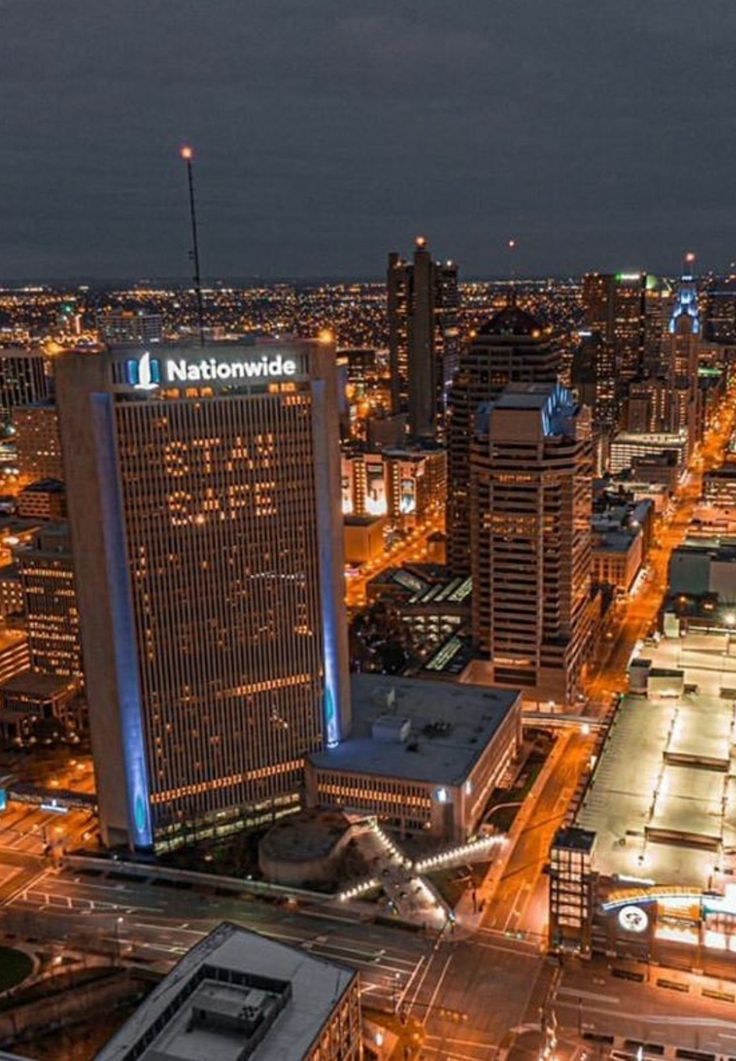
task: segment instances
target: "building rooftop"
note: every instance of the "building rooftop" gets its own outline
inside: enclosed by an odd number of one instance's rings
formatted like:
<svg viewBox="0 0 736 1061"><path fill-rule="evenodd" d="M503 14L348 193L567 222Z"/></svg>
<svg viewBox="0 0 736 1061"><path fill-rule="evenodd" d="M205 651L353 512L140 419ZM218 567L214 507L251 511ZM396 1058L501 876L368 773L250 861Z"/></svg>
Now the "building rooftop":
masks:
<svg viewBox="0 0 736 1061"><path fill-rule="evenodd" d="M636 533L614 528L602 530L593 523L593 528L595 535L592 546L594 551L600 553L604 552L627 553L632 547L636 540Z"/></svg>
<svg viewBox="0 0 736 1061"><path fill-rule="evenodd" d="M684 693L678 696L625 696L574 824L596 833L594 868L604 876L648 880L660 885L684 885L706 890L717 886L718 873L735 867L736 829L736 764L731 745L731 730L736 721L736 656L727 652L727 634L689 632L685 638L667 638L646 650L657 672L679 671L684 674Z"/></svg>
<svg viewBox="0 0 736 1061"><path fill-rule="evenodd" d="M33 493L63 493L65 489L64 483L60 480L49 478L50 479L38 480L31 483L23 489L22 494Z"/></svg>
<svg viewBox="0 0 736 1061"><path fill-rule="evenodd" d="M566 827L558 830L554 838L553 846L576 852L589 853L592 851L595 843L595 834L590 831L574 827Z"/></svg>
<svg viewBox="0 0 736 1061"><path fill-rule="evenodd" d="M343 514L343 520L345 527L365 527L380 526L386 522L386 517L383 515L367 515Z"/></svg>
<svg viewBox="0 0 736 1061"><path fill-rule="evenodd" d="M359 674L351 678L352 706L352 730L350 736L336 747L310 754L310 761L318 768L384 776L429 783L461 785L519 698L518 691L478 685L368 674ZM372 730L374 722L387 713L410 722L408 739L392 743L374 740Z"/></svg>
<svg viewBox="0 0 736 1061"><path fill-rule="evenodd" d="M705 472L703 476L707 479L709 478L728 479L736 479L736 462L729 461L717 468Z"/></svg>
<svg viewBox="0 0 736 1061"><path fill-rule="evenodd" d="M506 306L491 316L478 330L478 336L513 336L541 338L543 334L543 326L540 321L529 313L514 304Z"/></svg>
<svg viewBox="0 0 736 1061"><path fill-rule="evenodd" d="M67 691L74 682L70 677L41 673L29 669L5 681L0 684L0 694L9 695L26 695L39 698L52 698Z"/></svg>
<svg viewBox="0 0 736 1061"><path fill-rule="evenodd" d="M659 433L645 433L627 432L623 431L616 434L612 440L612 444L625 444L643 446L659 445L666 446L680 446L685 444L685 438L683 433L667 433L663 432Z"/></svg>
<svg viewBox="0 0 736 1061"><path fill-rule="evenodd" d="M573 418L580 407L569 390L558 383L547 382L513 383L507 385L499 397L492 401L483 403L479 408L476 420L476 430L480 435L494 434L493 419L496 412L502 413L512 411L531 413L535 414L532 422L539 425L544 436L566 435L574 433Z"/></svg>
<svg viewBox="0 0 736 1061"><path fill-rule="evenodd" d="M307 1055L334 1009L357 976L355 972L225 922L194 946L146 999L97 1056L97 1061L163 1061L238 1061L245 1056L255 1061L297 1061Z"/></svg>

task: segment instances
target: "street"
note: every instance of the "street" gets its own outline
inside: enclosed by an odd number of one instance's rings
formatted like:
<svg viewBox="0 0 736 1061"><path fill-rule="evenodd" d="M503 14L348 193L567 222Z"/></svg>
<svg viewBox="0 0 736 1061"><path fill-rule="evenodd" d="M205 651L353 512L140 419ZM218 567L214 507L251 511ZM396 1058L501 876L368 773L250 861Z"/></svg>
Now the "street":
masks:
<svg viewBox="0 0 736 1061"><path fill-rule="evenodd" d="M398 567L411 562L427 562L427 538L433 533L444 530L444 518L438 515L427 519L411 531L407 539L400 545L384 550L378 559L363 564L359 571L350 574L346 579L346 605L350 611L365 606L367 583L382 571L389 567Z"/></svg>
<svg viewBox="0 0 736 1061"><path fill-rule="evenodd" d="M88 813L74 810L62 815L34 806L13 804L3 815L0 836L0 895L6 932L21 939L43 941L74 952L101 951L120 961L167 970L199 939L224 919L361 971L364 1006L403 1020L418 1057L466 1061L487 1061L512 1040L522 1046L540 1035L540 1013L554 1014L562 1054L575 1055L585 1034L667 1044L736 1055L736 1001L726 1001L716 985L689 978L686 990L664 986L650 969L650 982L638 983L620 977L606 959L569 963L562 971L544 955L547 909L545 866L550 844L590 766L596 738L585 725L572 723L560 730L556 746L517 818L508 847L477 892L485 906L471 925L448 926L438 939L396 924L375 924L349 908L266 901L252 897L217 894L215 882L207 891L133 879L112 862L106 872L54 868L41 852L57 837L79 844L91 830ZM735 409L731 403L719 429L707 438L669 518L657 527L658 544L649 555L650 577L626 604L606 659L586 688L595 713L613 692L624 688L627 664L635 645L651 627L662 601L671 551L683 540L699 497L702 469L717 465L731 433ZM419 536L386 560L401 563L422 553ZM88 767L80 762L52 777L57 787L77 773L86 777ZM356 598L365 591L366 573L350 587Z"/></svg>

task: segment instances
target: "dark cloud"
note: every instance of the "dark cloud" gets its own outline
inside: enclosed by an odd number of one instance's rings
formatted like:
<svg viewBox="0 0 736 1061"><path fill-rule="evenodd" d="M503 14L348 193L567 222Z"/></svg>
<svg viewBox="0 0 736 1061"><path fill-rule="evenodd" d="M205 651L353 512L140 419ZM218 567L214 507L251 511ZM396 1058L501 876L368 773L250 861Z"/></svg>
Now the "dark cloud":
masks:
<svg viewBox="0 0 736 1061"><path fill-rule="evenodd" d="M414 232L425 231L438 255L457 257L466 275L504 272L506 238L517 236L520 270L536 273L576 272L592 267L674 269L684 246L697 248L703 266L724 267L734 255L735 231L731 185L736 156L733 49L736 13L732 0L647 0L350 0L0 0L0 276L185 275L187 268L186 197L178 145L188 139L196 145L206 275L378 275L389 247L407 248Z"/></svg>

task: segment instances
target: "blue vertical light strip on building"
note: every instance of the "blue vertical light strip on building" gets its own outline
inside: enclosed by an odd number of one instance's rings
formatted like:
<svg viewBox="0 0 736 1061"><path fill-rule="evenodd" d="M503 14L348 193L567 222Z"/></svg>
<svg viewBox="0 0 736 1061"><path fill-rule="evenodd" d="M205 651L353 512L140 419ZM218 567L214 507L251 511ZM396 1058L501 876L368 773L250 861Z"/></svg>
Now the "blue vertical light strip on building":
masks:
<svg viewBox="0 0 736 1061"><path fill-rule="evenodd" d="M113 423L113 401L110 395L98 394L91 397L95 433L109 598L111 606L114 637L114 658L111 662L115 668L117 688L119 692L119 717L121 728L130 834L136 848L149 848L154 846L150 812L148 775L143 732L142 706L132 602L129 583L122 507L116 469Z"/></svg>
<svg viewBox="0 0 736 1061"><path fill-rule="evenodd" d="M313 380L311 385L313 406L312 417L319 567L324 665L323 721L327 747L333 747L339 743L342 737L342 705L340 701L340 679L337 643L337 615L333 580L334 562L333 539L334 529L331 507L339 502L339 491L332 490L329 478L329 456L327 452L327 434L325 420L325 381Z"/></svg>

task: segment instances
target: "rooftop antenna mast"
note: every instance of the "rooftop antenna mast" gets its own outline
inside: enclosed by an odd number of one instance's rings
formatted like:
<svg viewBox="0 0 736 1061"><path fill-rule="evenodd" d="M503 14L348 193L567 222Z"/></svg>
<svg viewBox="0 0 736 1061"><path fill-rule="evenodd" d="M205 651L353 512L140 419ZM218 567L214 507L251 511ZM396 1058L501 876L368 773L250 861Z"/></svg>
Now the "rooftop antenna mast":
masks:
<svg viewBox="0 0 736 1061"><path fill-rule="evenodd" d="M516 241L514 238L509 238L507 245L509 253L510 273L510 281L508 303L511 306L515 306L517 293L516 288L516 255L515 257Z"/></svg>
<svg viewBox="0 0 736 1061"><path fill-rule="evenodd" d="M187 173L192 241L192 249L189 254L194 266L194 282L197 304L198 325L200 344L203 348L205 344L203 305L199 253L198 236L193 173L193 161L194 153L191 146L186 145L181 148L180 154L186 165Z"/></svg>
<svg viewBox="0 0 736 1061"><path fill-rule="evenodd" d="M694 274L695 255L692 251L688 251L683 256L683 278L687 277L692 278Z"/></svg>

